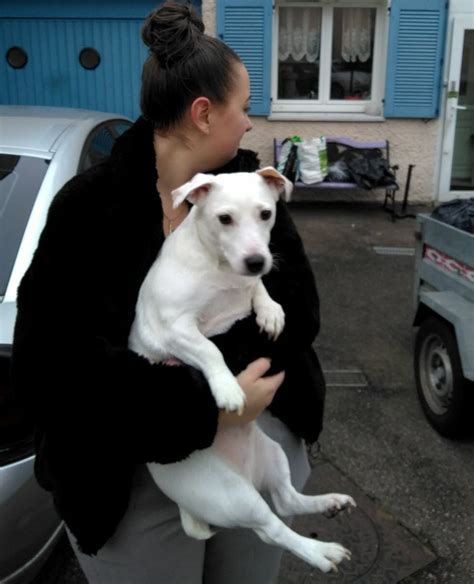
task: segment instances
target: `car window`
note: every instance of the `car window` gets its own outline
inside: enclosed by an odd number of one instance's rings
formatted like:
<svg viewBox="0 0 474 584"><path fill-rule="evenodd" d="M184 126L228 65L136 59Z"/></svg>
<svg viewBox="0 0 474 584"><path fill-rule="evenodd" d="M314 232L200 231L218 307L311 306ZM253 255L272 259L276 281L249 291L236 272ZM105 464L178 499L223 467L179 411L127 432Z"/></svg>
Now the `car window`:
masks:
<svg viewBox="0 0 474 584"><path fill-rule="evenodd" d="M122 134L131 127L132 123L130 122L125 121L121 120L118 120L111 123L110 124L111 130L114 134L116 138Z"/></svg>
<svg viewBox="0 0 474 584"><path fill-rule="evenodd" d="M106 126L102 126L94 131L89 137L85 144L79 170L81 172L103 161L110 153L114 143L115 139L109 128Z"/></svg>
<svg viewBox="0 0 474 584"><path fill-rule="evenodd" d="M33 447L32 443L33 431L33 425L32 421L24 409L19 403L18 397L13 391L11 385L10 367L11 351L11 346L0 345L0 467L24 458L33 454Z"/></svg>
<svg viewBox="0 0 474 584"><path fill-rule="evenodd" d="M0 154L0 287L0 299L4 296L22 238L41 184L48 168L48 160L33 157L4 154Z"/></svg>
<svg viewBox="0 0 474 584"><path fill-rule="evenodd" d="M79 166L78 173L82 172L106 159L110 154L117 138L133 124L124 120L116 120L104 123L93 130L90 134L85 143Z"/></svg>

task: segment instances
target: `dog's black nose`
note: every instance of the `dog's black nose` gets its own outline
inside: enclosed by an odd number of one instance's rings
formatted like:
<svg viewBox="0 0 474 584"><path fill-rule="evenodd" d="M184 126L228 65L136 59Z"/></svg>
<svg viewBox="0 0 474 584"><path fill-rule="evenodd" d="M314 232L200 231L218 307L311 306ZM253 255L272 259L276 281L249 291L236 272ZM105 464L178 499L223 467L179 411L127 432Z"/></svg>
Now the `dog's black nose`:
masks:
<svg viewBox="0 0 474 584"><path fill-rule="evenodd" d="M245 258L245 264L247 269L249 273L254 274L258 274L263 270L265 263L265 258L261 255L256 254Z"/></svg>

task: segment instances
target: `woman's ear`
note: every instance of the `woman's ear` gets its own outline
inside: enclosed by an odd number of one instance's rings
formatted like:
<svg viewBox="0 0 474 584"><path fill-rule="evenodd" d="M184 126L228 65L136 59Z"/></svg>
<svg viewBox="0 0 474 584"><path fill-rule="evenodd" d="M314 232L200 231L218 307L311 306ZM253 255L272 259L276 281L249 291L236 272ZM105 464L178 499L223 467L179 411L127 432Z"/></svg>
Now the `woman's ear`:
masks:
<svg viewBox="0 0 474 584"><path fill-rule="evenodd" d="M198 173L189 181L180 187L172 191L171 194L173 201L173 207L176 208L186 199L193 204L198 204L208 193L215 180L213 175Z"/></svg>
<svg viewBox="0 0 474 584"><path fill-rule="evenodd" d="M209 116L211 107L211 103L209 99L202 96L195 99L192 103L190 109L190 117L192 122L196 128L207 135L210 131L210 123Z"/></svg>

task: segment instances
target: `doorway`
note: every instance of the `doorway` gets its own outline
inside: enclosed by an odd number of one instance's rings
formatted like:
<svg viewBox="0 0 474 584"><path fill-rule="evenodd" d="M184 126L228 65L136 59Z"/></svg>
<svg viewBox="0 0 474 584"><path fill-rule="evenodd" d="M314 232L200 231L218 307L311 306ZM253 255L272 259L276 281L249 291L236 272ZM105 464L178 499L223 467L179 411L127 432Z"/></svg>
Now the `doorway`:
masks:
<svg viewBox="0 0 474 584"><path fill-rule="evenodd" d="M456 198L465 198L474 197L474 14L471 18L455 17L453 27L452 36L451 53L448 65L448 86L445 116L440 181L439 200L444 201Z"/></svg>

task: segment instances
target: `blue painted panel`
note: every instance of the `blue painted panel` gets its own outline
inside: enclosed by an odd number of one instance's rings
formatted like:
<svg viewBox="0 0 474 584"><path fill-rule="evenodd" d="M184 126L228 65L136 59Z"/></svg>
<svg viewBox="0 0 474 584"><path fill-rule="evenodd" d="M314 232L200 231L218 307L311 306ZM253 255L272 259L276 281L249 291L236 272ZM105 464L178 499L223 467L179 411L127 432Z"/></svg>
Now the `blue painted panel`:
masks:
<svg viewBox="0 0 474 584"><path fill-rule="evenodd" d="M18 2L0 0L0 104L42 105L79 107L121 113L135 119L139 114L140 84L142 66L147 54L147 48L142 44L140 33L144 17L160 3L147 0L132 2L128 0L53 0L46 1L24 0ZM14 69L8 65L4 56L11 46L21 46L28 53L28 64L22 69ZM100 53L101 63L95 70L86 70L79 64L79 53L86 47L94 48ZM200 13L201 2L196 0L192 2Z"/></svg>
<svg viewBox="0 0 474 584"><path fill-rule="evenodd" d="M441 92L442 74L448 5L447 0L397 0L391 3L390 26L387 67L387 77L385 97L385 117L433 118L438 116Z"/></svg>
<svg viewBox="0 0 474 584"><path fill-rule="evenodd" d="M6 81L0 84L0 103L7 104L45 105L78 107L122 113L135 119L139 113L139 98L141 69L147 53L140 39L140 31L143 19L114 20L74 19L0 19L0 54L4 55L10 46L19 46L26 50L29 63L22 69L12 69L3 58L0 62L0 78ZM101 55L101 64L94 70L85 70L79 63L79 52L86 47L94 47Z"/></svg>
<svg viewBox="0 0 474 584"><path fill-rule="evenodd" d="M249 73L251 85L251 115L268 115L270 111L271 40L272 26L272 0L220 0L217 4L217 33L220 38L236 51L244 63Z"/></svg>
<svg viewBox="0 0 474 584"><path fill-rule="evenodd" d="M143 18L150 12L160 5L160 1L146 0L46 0L23 0L16 2L9 0L0 0L0 17L13 18ZM192 5L201 13L201 0L192 0Z"/></svg>

